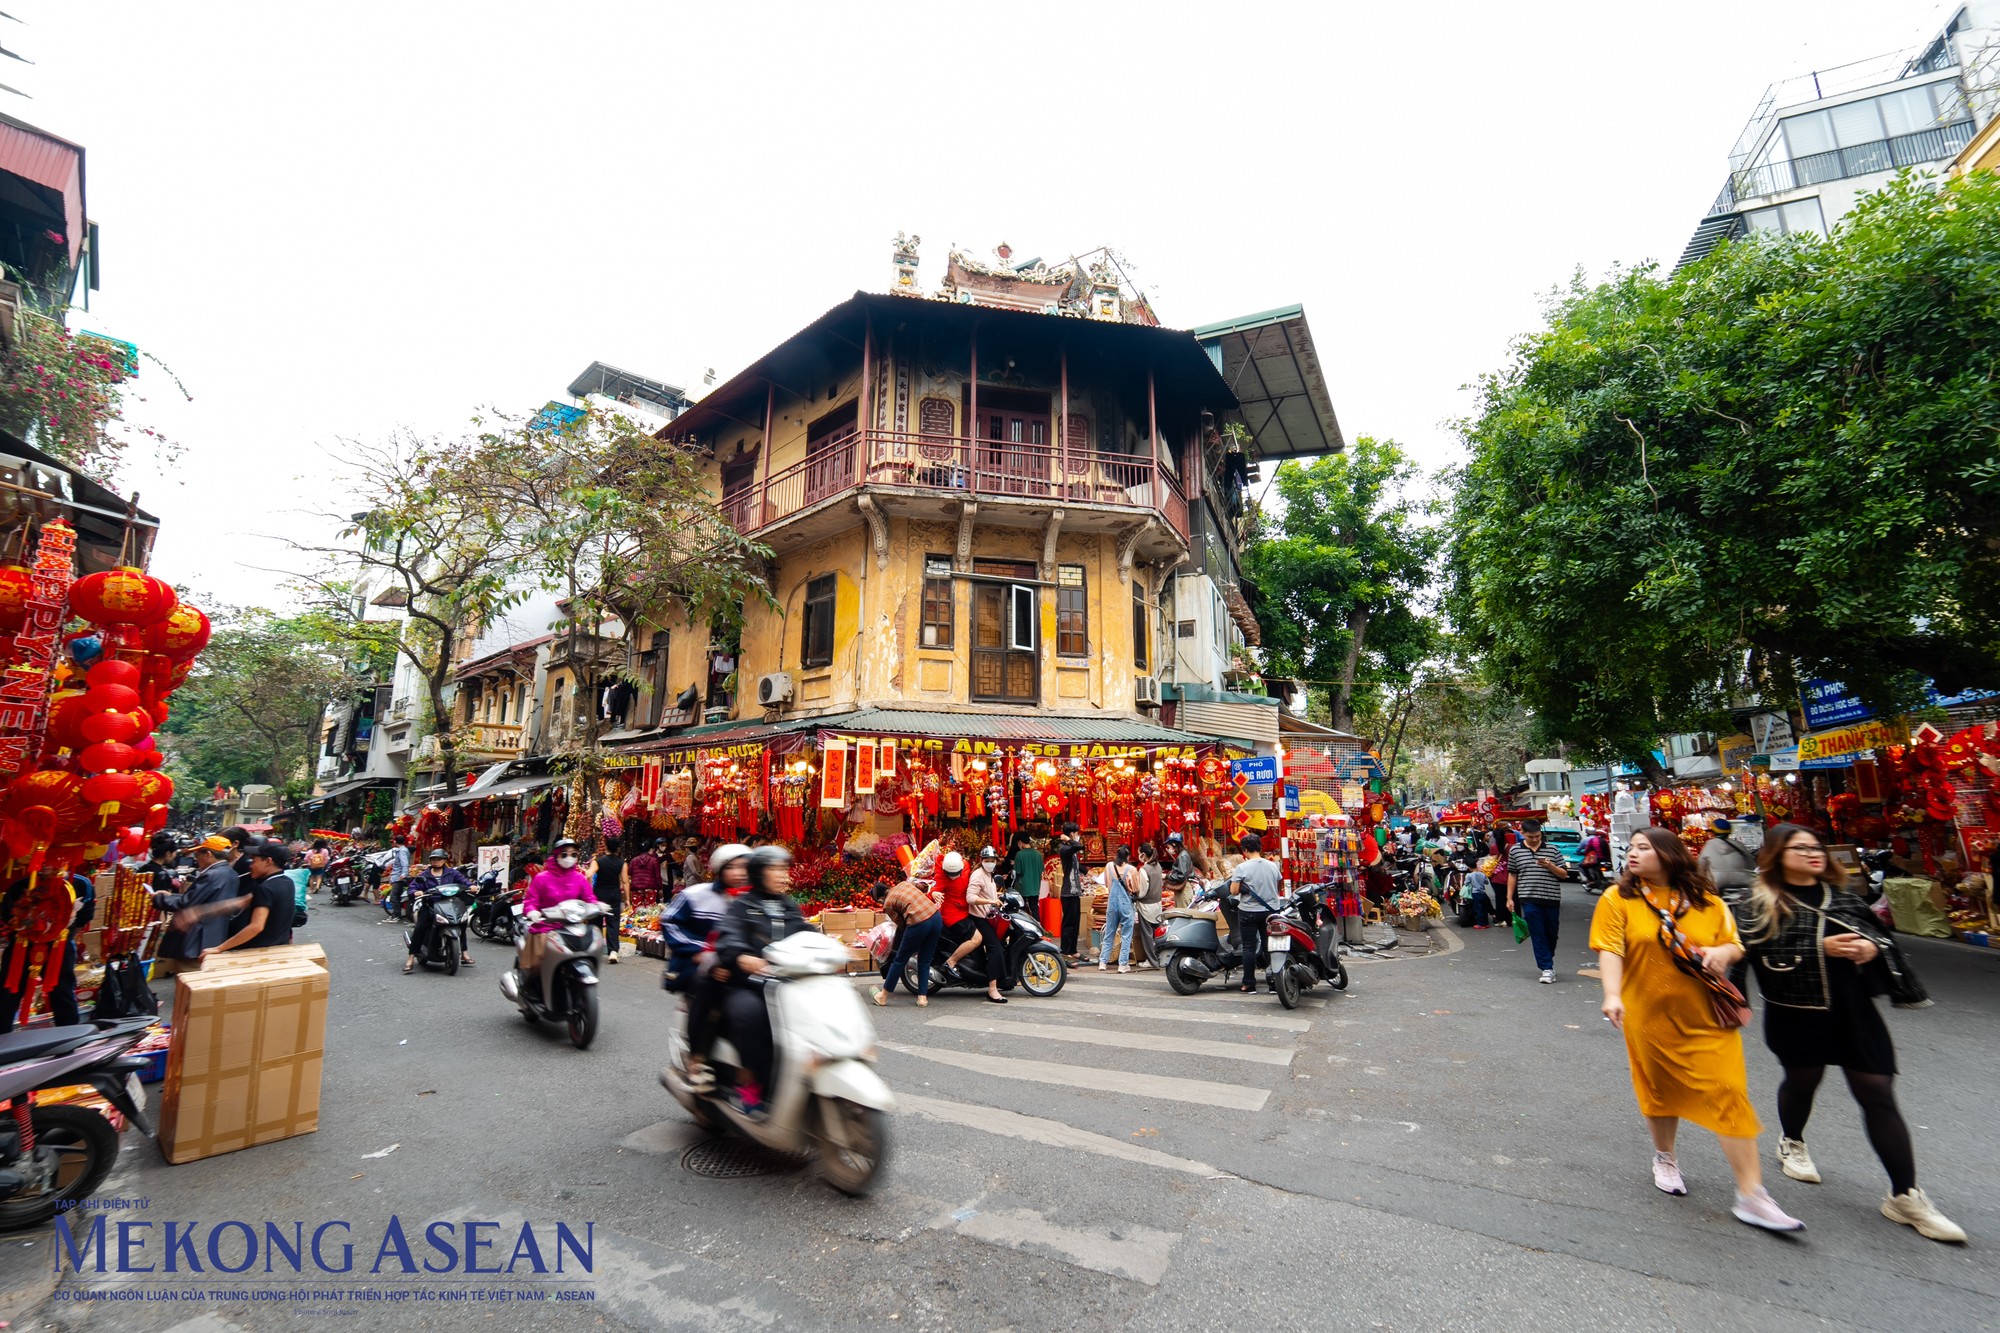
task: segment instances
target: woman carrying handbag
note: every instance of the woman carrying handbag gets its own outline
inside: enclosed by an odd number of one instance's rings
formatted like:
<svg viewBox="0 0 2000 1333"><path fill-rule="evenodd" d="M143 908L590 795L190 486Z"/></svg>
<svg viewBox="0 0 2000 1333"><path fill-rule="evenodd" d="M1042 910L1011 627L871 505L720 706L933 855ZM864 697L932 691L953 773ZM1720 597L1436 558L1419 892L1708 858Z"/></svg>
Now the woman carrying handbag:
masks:
<svg viewBox="0 0 2000 1333"><path fill-rule="evenodd" d="M1653 1179L1657 1189L1674 1196L1688 1193L1674 1153L1680 1120L1689 1120L1717 1134L1736 1181L1734 1217L1749 1225L1772 1231L1797 1231L1804 1225L1784 1212L1763 1187L1756 1136L1761 1128L1749 1098L1740 1029L1747 1016L1740 994L1726 981L1727 970L1743 955L1735 921L1677 835L1651 826L1634 832L1621 881L1597 901L1589 937L1601 969L1604 1015L1624 1032L1635 1095L1654 1144Z"/></svg>
<svg viewBox="0 0 2000 1333"><path fill-rule="evenodd" d="M1916 1183L1911 1136L1893 1095L1897 1064L1891 1037L1871 997L1888 993L1900 1006L1919 1007L1927 1002L1892 939L1880 931L1865 903L1844 890L1845 870L1831 861L1815 832L1785 823L1766 834L1749 900L1742 908L1742 934L1766 1004L1765 1041L1785 1070L1777 1100L1782 1132L1777 1154L1785 1175L1811 1184L1821 1180L1803 1137L1826 1066L1839 1065L1862 1112L1867 1136L1890 1178L1890 1192L1881 1205L1882 1215L1936 1241L1963 1242L1967 1234L1935 1207Z"/></svg>

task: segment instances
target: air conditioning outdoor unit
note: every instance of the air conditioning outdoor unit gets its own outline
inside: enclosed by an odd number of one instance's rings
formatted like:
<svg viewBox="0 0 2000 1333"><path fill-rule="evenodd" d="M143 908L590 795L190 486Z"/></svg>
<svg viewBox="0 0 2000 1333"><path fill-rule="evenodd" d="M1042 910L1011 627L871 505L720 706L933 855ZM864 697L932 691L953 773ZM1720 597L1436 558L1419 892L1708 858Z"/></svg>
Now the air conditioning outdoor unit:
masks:
<svg viewBox="0 0 2000 1333"><path fill-rule="evenodd" d="M760 706L772 707L791 701L794 694L794 683L789 673L778 672L761 676L758 685L758 701Z"/></svg>
<svg viewBox="0 0 2000 1333"><path fill-rule="evenodd" d="M1162 702L1161 683L1158 677L1147 676L1135 678L1135 703L1142 709L1160 708Z"/></svg>

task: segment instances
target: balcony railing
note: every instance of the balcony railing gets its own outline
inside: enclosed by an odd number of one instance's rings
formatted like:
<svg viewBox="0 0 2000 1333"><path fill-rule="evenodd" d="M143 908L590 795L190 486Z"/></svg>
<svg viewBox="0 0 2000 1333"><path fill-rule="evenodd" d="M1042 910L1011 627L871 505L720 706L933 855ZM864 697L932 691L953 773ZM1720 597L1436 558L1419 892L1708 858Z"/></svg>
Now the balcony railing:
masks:
<svg viewBox="0 0 2000 1333"><path fill-rule="evenodd" d="M1967 120L1903 135L1733 172L1710 214L1734 211L1751 202L1812 185L1944 161L1956 156L1973 137L1974 123Z"/></svg>
<svg viewBox="0 0 2000 1333"><path fill-rule="evenodd" d="M525 738L519 724L469 723L461 726L458 735L460 749L513 757L523 751Z"/></svg>
<svg viewBox="0 0 2000 1333"><path fill-rule="evenodd" d="M1046 444L882 431L852 432L824 443L800 463L724 497L721 508L740 532L753 533L864 484L915 488L976 497L1015 498L1053 504L1095 504L1154 511L1185 539L1188 533L1188 505L1178 481L1149 457Z"/></svg>

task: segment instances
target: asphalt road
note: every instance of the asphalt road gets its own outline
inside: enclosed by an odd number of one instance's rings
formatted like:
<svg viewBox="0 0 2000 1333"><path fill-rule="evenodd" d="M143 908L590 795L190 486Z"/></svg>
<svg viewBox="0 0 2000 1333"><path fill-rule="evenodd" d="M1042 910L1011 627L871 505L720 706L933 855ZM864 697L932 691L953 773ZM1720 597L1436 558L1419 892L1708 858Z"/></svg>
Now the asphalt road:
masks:
<svg viewBox="0 0 2000 1333"><path fill-rule="evenodd" d="M587 1053L525 1023L496 991L502 950L474 942L478 966L457 976L400 976L400 933L371 908L316 910L310 931L332 958L333 992L321 1128L313 1135L176 1168L131 1133L107 1196L150 1199L154 1221L349 1222L360 1254L345 1277L71 1277L34 1324L198 1333L316 1327L338 1317L417 1328L806 1329L1507 1328L1586 1324L1594 1329L1992 1328L2000 1301L2000 1169L1993 1156L2000 951L1913 940L1910 953L1939 1004L1891 1016L1923 1183L1974 1241L1941 1247L1875 1214L1885 1184L1838 1080L1829 1081L1809 1137L1827 1184L1806 1187L1773 1174L1772 1192L1811 1227L1800 1239L1768 1237L1730 1219L1730 1179L1712 1137L1688 1129L1680 1153L1693 1193L1674 1200L1654 1192L1619 1035L1596 1014L1596 983L1579 976L1590 900L1578 895L1566 912L1558 985L1538 986L1528 950L1502 931L1447 932L1431 957L1357 964L1348 993L1314 992L1290 1015L1270 996L1174 996L1158 973L1079 974L1058 998L990 1006L968 992L878 1011L884 1075L905 1103L892 1122L894 1162L873 1198L850 1201L791 1163L751 1160L760 1174L715 1179L688 1169L707 1143L654 1081L672 1005L648 959L605 970L603 1032ZM521 1224L593 1226L592 1274L406 1278L365 1272L392 1213L415 1241L429 1222L498 1221L503 1263ZM295 1290L367 1287L395 1301L311 1303L259 1299L92 1301L91 1292ZM1776 1065L1752 1038L1752 1090L1774 1143Z"/></svg>

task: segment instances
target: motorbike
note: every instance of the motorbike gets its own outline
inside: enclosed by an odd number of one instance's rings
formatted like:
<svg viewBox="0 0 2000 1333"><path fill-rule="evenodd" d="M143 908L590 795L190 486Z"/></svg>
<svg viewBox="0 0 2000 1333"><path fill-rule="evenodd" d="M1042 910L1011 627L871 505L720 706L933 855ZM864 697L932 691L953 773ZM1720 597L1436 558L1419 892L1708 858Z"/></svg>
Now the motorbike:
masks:
<svg viewBox="0 0 2000 1333"><path fill-rule="evenodd" d="M726 1090L735 1082L739 1057L726 1038L718 1038L710 1060L717 1076L714 1088L703 1092L688 1084L685 1011L669 1029L669 1062L659 1075L661 1083L702 1129L734 1133L771 1150L790 1153L816 1152L823 1178L835 1189L855 1197L868 1193L888 1158L887 1114L894 1106L893 1095L873 1067L877 1053L875 1029L863 1001L844 975L849 956L847 945L809 930L774 942L762 951L770 966L763 987L776 1053L772 1080L761 1115L747 1114Z"/></svg>
<svg viewBox="0 0 2000 1333"><path fill-rule="evenodd" d="M344 907L362 897L369 886L368 867L363 856L356 853L349 853L333 858L326 869L323 882L329 887L334 905Z"/></svg>
<svg viewBox="0 0 2000 1333"><path fill-rule="evenodd" d="M75 1207L99 1188L115 1164L119 1148L119 1134L100 1111L76 1104L34 1105L34 1091L87 1083L143 1133L150 1133L135 1075L149 1063L147 1057L127 1054L153 1024L151 1015L84 1024L34 1029L0 1035L0 1231L14 1231L45 1224L63 1210Z"/></svg>
<svg viewBox="0 0 2000 1333"><path fill-rule="evenodd" d="M498 874L491 872L480 879L469 921L471 932L484 940L513 946L517 943L515 907L521 900L504 887Z"/></svg>
<svg viewBox="0 0 2000 1333"><path fill-rule="evenodd" d="M1039 921L1027 910L1022 897L1011 892L1003 896L996 918L1006 971L1000 982L1002 991L1012 991L1018 983L1037 999L1055 996L1067 981L1067 965L1056 945L1049 943ZM987 990L985 949L976 947L948 974L943 961L950 950L941 947L933 965L931 993L953 988ZM919 963L913 956L906 965L904 983L916 994Z"/></svg>
<svg viewBox="0 0 2000 1333"><path fill-rule="evenodd" d="M426 919L430 926L423 949L416 956L423 966L442 965L448 975L456 975L461 965L461 955L467 952L466 930L472 908L459 884L445 883L425 893L409 895L417 901L412 908L412 929L405 932L406 945L412 942Z"/></svg>
<svg viewBox="0 0 2000 1333"><path fill-rule="evenodd" d="M534 976L524 977L518 967L503 971L498 982L504 996L517 1005L527 1022L564 1022L572 1043L579 1049L588 1048L595 1035L599 1018L599 971L604 956L602 936L592 923L605 915L607 910L601 903L572 899L535 912L522 912L519 918L525 936L527 925L542 921L556 922L557 929L541 934L544 945L541 960Z"/></svg>
<svg viewBox="0 0 2000 1333"><path fill-rule="evenodd" d="M1286 1009L1297 1006L1299 992L1323 981L1338 991L1347 988L1350 978L1339 958L1339 920L1324 900L1325 886L1314 884L1295 889L1282 910L1268 917L1258 957L1269 983ZM1219 974L1225 981L1241 964L1236 902L1222 881L1196 892L1189 908L1167 911L1166 933L1159 941L1168 983L1177 994L1190 995Z"/></svg>

